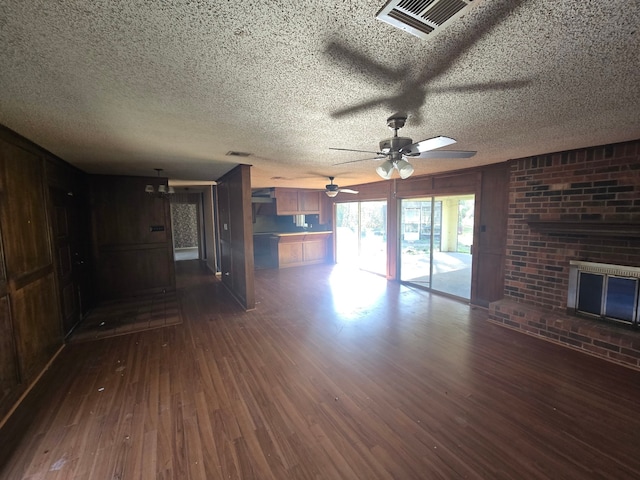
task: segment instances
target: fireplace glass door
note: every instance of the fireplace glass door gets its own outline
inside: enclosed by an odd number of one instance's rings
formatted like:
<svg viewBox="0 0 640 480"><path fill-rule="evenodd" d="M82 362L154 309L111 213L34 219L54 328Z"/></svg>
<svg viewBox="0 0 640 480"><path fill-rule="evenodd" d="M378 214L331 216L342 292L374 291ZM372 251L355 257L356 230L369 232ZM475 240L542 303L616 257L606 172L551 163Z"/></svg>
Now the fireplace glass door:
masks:
<svg viewBox="0 0 640 480"><path fill-rule="evenodd" d="M578 297L578 311L600 316L602 311L602 297L605 275L581 272L579 277L580 279L580 283Z"/></svg>
<svg viewBox="0 0 640 480"><path fill-rule="evenodd" d="M607 279L607 284L605 308L605 316L611 318L618 319L629 323L633 322L635 315L634 309L637 304L638 282L638 278L624 278L609 276Z"/></svg>
<svg viewBox="0 0 640 480"><path fill-rule="evenodd" d="M639 278L620 277L611 275L587 272L580 272L579 277L577 308L578 312L594 315L630 324L637 323L638 313L638 294Z"/></svg>

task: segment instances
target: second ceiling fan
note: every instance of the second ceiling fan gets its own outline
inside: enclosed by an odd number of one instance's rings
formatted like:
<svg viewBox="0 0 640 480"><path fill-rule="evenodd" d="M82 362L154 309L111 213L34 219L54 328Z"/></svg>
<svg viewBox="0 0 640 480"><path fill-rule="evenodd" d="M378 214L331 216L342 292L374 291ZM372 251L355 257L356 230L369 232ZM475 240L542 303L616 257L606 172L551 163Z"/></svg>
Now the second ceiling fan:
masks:
<svg viewBox="0 0 640 480"><path fill-rule="evenodd" d="M325 194L330 197L334 197L340 192L352 194L358 194L359 192L355 190L351 189L341 188L337 185L333 183L335 177L331 176L327 178L329 178L330 184L325 185Z"/></svg>
<svg viewBox="0 0 640 480"><path fill-rule="evenodd" d="M439 136L413 143L411 138L398 136L398 130L404 126L407 119L407 116L392 116L387 119L387 126L394 131L394 136L379 143L380 151L369 151L339 148L329 148L335 150L373 153L378 156L368 159L363 159L338 163L341 164L352 163L361 161L387 158L376 168L376 172L384 179L390 179L394 169L398 170L401 179L407 178L415 171L408 160L412 158L468 158L475 155L476 151L459 151L455 150L433 151L457 142L453 138Z"/></svg>

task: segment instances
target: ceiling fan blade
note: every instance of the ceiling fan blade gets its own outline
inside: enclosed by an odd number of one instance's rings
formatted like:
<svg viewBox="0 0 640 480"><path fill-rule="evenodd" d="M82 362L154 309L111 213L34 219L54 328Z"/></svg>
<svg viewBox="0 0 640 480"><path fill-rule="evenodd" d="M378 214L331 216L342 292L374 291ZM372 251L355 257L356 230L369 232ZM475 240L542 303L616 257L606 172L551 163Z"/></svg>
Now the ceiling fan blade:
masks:
<svg viewBox="0 0 640 480"><path fill-rule="evenodd" d="M455 140L448 137L442 136L438 136L432 138L420 141L412 144L402 149L401 152L403 154L410 155L414 155L447 146L457 142Z"/></svg>
<svg viewBox="0 0 640 480"><path fill-rule="evenodd" d="M342 188L338 190L340 191L338 192L345 193L353 194L357 194L360 192L350 189L346 189Z"/></svg>
<svg viewBox="0 0 640 480"><path fill-rule="evenodd" d="M420 159L429 158L467 158L472 157L478 152L474 151L469 151L447 150L437 150L435 151L429 151L420 153L416 155L410 155L410 158L422 158Z"/></svg>
<svg viewBox="0 0 640 480"><path fill-rule="evenodd" d="M375 157L363 159L354 160L350 161L335 163L332 165L341 165L346 164L359 162L363 161L374 160L380 160L387 157L386 155L382 155L382 156Z"/></svg>
<svg viewBox="0 0 640 480"><path fill-rule="evenodd" d="M374 151L360 150L353 149L339 148L335 148L331 147L328 149L332 150L345 151L358 152L367 153L371 153L375 154L380 155L383 153L381 152Z"/></svg>

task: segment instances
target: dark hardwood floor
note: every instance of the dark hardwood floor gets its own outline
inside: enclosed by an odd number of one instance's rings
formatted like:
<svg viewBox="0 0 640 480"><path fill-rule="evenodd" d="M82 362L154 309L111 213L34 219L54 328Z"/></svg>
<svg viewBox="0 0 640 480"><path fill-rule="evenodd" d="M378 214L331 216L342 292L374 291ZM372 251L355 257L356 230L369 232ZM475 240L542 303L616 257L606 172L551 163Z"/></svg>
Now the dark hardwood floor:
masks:
<svg viewBox="0 0 640 480"><path fill-rule="evenodd" d="M256 271L256 311L244 312L229 297L222 286L194 261L177 263L179 294L184 324L165 328L67 346L4 431L2 440L5 460L0 472L2 479L451 479L481 479L640 479L640 373L488 323L485 311L375 276L326 266Z"/></svg>

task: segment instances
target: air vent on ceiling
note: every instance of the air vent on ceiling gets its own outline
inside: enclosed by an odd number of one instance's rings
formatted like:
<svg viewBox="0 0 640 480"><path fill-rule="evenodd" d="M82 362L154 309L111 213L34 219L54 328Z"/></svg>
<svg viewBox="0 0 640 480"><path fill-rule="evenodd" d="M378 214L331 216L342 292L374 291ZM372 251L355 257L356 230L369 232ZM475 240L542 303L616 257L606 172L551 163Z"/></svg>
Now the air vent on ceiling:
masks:
<svg viewBox="0 0 640 480"><path fill-rule="evenodd" d="M473 0L391 0L380 10L376 16L377 19L383 21L414 35L424 39L430 33L441 26L453 17L464 8L471 4Z"/></svg>
<svg viewBox="0 0 640 480"><path fill-rule="evenodd" d="M227 156L246 157L251 156L251 153L236 151L229 151L226 153L226 157Z"/></svg>

